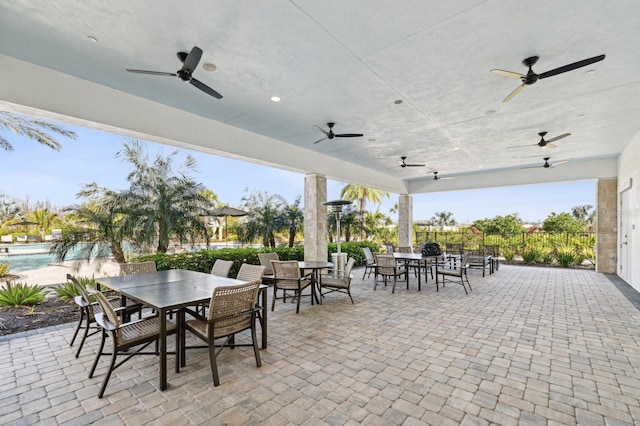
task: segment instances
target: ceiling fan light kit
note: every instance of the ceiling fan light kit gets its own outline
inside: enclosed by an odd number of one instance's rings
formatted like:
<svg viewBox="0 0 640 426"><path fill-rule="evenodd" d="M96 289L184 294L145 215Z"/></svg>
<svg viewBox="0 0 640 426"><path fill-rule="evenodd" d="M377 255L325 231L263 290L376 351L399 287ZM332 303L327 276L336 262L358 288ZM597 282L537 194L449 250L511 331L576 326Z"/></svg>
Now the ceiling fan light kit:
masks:
<svg viewBox="0 0 640 426"><path fill-rule="evenodd" d="M509 149L514 148L519 148L537 146L543 149L552 149L558 147L552 143L567 137L571 135L571 133L566 133L547 140L545 137L547 133L546 131L537 133L540 137L540 141L535 144L521 145L508 147Z"/></svg>

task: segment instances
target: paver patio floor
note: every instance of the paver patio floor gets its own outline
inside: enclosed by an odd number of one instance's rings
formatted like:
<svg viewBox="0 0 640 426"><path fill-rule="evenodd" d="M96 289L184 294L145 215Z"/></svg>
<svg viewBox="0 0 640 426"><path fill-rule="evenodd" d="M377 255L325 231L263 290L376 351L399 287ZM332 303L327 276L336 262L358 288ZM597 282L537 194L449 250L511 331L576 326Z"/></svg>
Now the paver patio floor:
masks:
<svg viewBox="0 0 640 426"><path fill-rule="evenodd" d="M470 424L531 425L562 424L607 425L640 424L640 312L613 284L620 279L585 270L502 265L498 273L482 278L479 271L469 271L473 291L467 296L459 285L449 284L438 293L432 280L419 293L413 282L409 291L400 283L394 294L382 285L373 292L373 278L361 280L363 268L354 269L353 306L344 294L328 294L323 305L310 306L307 298L296 316L295 305L278 301L274 312L269 311L269 348L261 351L263 367L256 368L251 348L225 349L219 357L221 385L214 388L206 350L195 349L188 351L186 368L176 375L169 357L169 390L158 392L158 368L155 356L136 357L114 372L103 399L96 398L108 362L101 360L95 378L86 378L99 342L96 335L88 340L79 359L74 358L75 348L69 347L75 324L0 337L0 424L200 424L321 425L364 424L369 425Z"/></svg>

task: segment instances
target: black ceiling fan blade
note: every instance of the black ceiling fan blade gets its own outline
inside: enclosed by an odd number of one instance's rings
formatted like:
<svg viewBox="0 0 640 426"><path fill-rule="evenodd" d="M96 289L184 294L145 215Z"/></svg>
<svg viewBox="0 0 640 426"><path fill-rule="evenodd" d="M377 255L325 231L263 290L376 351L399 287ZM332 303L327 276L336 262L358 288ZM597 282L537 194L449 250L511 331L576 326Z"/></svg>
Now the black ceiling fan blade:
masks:
<svg viewBox="0 0 640 426"><path fill-rule="evenodd" d="M407 164L404 166L409 167L424 167L427 165L425 164Z"/></svg>
<svg viewBox="0 0 640 426"><path fill-rule="evenodd" d="M605 55L600 55L595 57L583 60L570 64L539 74L539 79L543 79L552 76L563 73L595 63L601 61L605 58Z"/></svg>
<svg viewBox="0 0 640 426"><path fill-rule="evenodd" d="M553 138L546 140L547 144L554 142L569 136L572 134L570 133L566 133L561 135L560 135Z"/></svg>
<svg viewBox="0 0 640 426"><path fill-rule="evenodd" d="M126 71L133 73L145 74L150 75L171 76L177 76L177 74L173 73L154 71L144 70L130 69L126 69Z"/></svg>
<svg viewBox="0 0 640 426"><path fill-rule="evenodd" d="M528 145L511 146L506 148L509 149L516 148L529 147L536 146L539 144L526 144Z"/></svg>
<svg viewBox="0 0 640 426"><path fill-rule="evenodd" d="M187 56L184 63L182 70L188 70L192 74L198 65L202 55L203 51L199 48L194 46L191 51Z"/></svg>
<svg viewBox="0 0 640 426"><path fill-rule="evenodd" d="M313 125L313 127L315 127L325 134L327 138L328 136L329 138L330 134L330 133L326 131L322 128L316 125ZM320 140L326 139L326 138L324 138ZM316 143L318 142L313 142Z"/></svg>
<svg viewBox="0 0 640 426"><path fill-rule="evenodd" d="M329 138L326 137L324 137L312 143L315 144L316 144L325 140Z"/></svg>
<svg viewBox="0 0 640 426"><path fill-rule="evenodd" d="M190 84L191 84L204 92L217 99L222 99L223 97L221 94L216 91L205 84L194 78L189 79Z"/></svg>
<svg viewBox="0 0 640 426"><path fill-rule="evenodd" d="M363 137L363 134L336 134L333 136L338 137Z"/></svg>
<svg viewBox="0 0 640 426"><path fill-rule="evenodd" d="M512 78L520 79L524 77L526 77L522 74L518 73L499 69L491 69L490 72L504 76Z"/></svg>

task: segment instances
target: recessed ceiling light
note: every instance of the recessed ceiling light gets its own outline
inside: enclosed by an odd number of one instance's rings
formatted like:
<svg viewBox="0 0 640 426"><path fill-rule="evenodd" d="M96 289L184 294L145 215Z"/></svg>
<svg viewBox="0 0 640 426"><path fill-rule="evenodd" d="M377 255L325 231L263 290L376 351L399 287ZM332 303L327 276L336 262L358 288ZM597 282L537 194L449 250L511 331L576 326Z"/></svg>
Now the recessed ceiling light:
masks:
<svg viewBox="0 0 640 426"><path fill-rule="evenodd" d="M204 63L202 66L203 69L209 72L216 72L217 70L217 66L214 64L210 63L206 62L208 63Z"/></svg>
<svg viewBox="0 0 640 426"><path fill-rule="evenodd" d="M460 147L459 146L455 146L454 148L453 146L453 150L460 150Z"/></svg>
<svg viewBox="0 0 640 426"><path fill-rule="evenodd" d="M476 168L481 169L485 167L482 165L480 165Z"/></svg>
<svg viewBox="0 0 640 426"><path fill-rule="evenodd" d="M273 96L269 99L274 102L278 102L282 99L281 98L277 96Z"/></svg>
<svg viewBox="0 0 640 426"><path fill-rule="evenodd" d="M579 114L577 117L581 119L585 117L585 115L583 114Z"/></svg>
<svg viewBox="0 0 640 426"><path fill-rule="evenodd" d="M397 100L396 101L395 99L394 104L398 105L403 103L403 100L399 99Z"/></svg>
<svg viewBox="0 0 640 426"><path fill-rule="evenodd" d="M96 37L92 36L87 36L87 39L92 42L94 42L94 43L98 41Z"/></svg>

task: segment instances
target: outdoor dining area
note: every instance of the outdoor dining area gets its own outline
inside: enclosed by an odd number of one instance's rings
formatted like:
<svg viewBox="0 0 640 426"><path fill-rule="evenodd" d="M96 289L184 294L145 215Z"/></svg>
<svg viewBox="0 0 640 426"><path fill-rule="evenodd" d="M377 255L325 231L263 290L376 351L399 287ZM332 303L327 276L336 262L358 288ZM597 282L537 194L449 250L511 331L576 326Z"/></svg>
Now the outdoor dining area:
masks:
<svg viewBox="0 0 640 426"><path fill-rule="evenodd" d="M339 276L319 267L316 282L313 271L296 266L286 291L277 284L279 261L271 261L272 271L256 265L261 280L255 280L243 312L249 313L249 321L240 326L227 342L232 347L213 354L206 323L215 330L217 289L250 285L251 275L244 280L188 271L154 271L152 266L132 274L96 279L103 289L117 290L131 308L124 317L97 314L95 320L119 337L112 321L140 322L137 302L146 301L141 318L154 318L161 337L156 351L151 338L147 356L135 356L112 370L110 342L102 348L100 335L88 336L79 350L83 329L74 337L75 323L0 338L0 361L9 380L0 387L0 424L54 422L128 424L344 424L348 423L381 424L635 424L639 421L638 340L640 328L639 302L625 298L621 279L592 271L501 265L499 273L483 274L481 270L469 268L465 272L474 289L467 294L457 285L436 286L430 270L422 268L422 286L418 288L418 271L401 260L393 263L408 275L410 286L375 284L376 269L347 262L351 278L345 295L322 286L322 279L335 284ZM154 301L154 286L165 288L163 299ZM123 359L133 352L121 339ZM211 272L225 274L224 263ZM298 294L293 281L306 285ZM226 315L223 319L234 321L242 316ZM108 312L106 299L97 296Z"/></svg>

